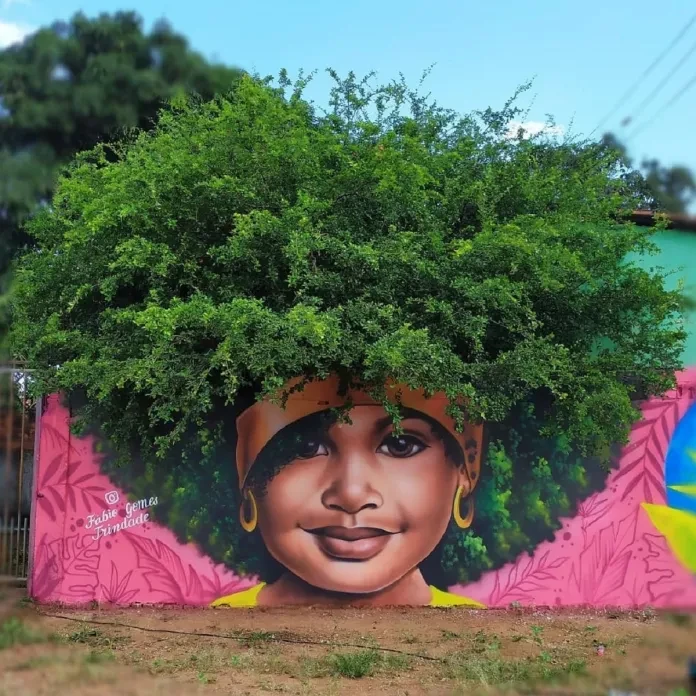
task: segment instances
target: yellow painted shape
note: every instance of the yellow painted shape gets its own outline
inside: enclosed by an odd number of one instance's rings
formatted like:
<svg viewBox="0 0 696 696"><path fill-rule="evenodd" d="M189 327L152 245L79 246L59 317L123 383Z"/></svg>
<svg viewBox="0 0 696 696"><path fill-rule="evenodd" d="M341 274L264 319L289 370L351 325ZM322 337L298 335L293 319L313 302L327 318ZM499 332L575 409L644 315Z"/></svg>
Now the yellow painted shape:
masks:
<svg viewBox="0 0 696 696"><path fill-rule="evenodd" d="M433 586L430 586L431 594L431 600L428 606L436 607L459 606L467 606L471 608L482 609L486 609L485 605L481 604L475 600L437 589Z"/></svg>
<svg viewBox="0 0 696 696"><path fill-rule="evenodd" d="M211 603L211 607L217 607L251 608L258 606L258 595L265 585L265 583L260 583L246 590L226 596L220 598ZM430 585L431 595L431 599L429 606L439 607L462 606L479 609L486 609L485 605L480 603L475 600L440 590Z"/></svg>
<svg viewBox="0 0 696 696"><path fill-rule="evenodd" d="M696 485L692 484L690 485L676 485L668 486L669 489L674 491L679 492L692 497L696 497Z"/></svg>
<svg viewBox="0 0 696 696"><path fill-rule="evenodd" d="M691 497L696 497L696 484L690 482L682 484L668 486L669 489L682 493ZM686 453L695 465L696 463L696 450L691 449L687 449ZM693 473L696 475L696 468Z"/></svg>
<svg viewBox="0 0 696 696"><path fill-rule="evenodd" d="M234 607L245 608L256 607L258 603L258 595L265 585L265 583L260 583L246 590L222 597L214 601L211 605L213 607Z"/></svg>
<svg viewBox="0 0 696 696"><path fill-rule="evenodd" d="M652 523L659 532L663 534L673 552L680 562L690 571L696 573L696 514L661 505L643 503L642 506L646 511Z"/></svg>

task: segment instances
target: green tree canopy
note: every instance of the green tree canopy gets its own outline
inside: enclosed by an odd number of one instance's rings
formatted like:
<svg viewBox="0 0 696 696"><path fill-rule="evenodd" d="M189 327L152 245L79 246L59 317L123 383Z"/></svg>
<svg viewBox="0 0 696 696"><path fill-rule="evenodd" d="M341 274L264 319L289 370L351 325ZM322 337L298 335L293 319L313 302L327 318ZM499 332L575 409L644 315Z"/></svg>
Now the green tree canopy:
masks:
<svg viewBox="0 0 696 696"><path fill-rule="evenodd" d="M93 147L97 142L122 136L124 129L151 127L164 103L179 90L198 93L206 99L228 89L241 72L237 69L210 64L189 48L185 39L162 22L156 24L150 33L144 33L140 18L133 13L122 12L90 19L79 13L69 22L59 22L32 35L20 43L0 51L0 269L0 276L6 271L12 255L29 241L21 223L41 204L50 200L59 168L70 160L77 151ZM3 321L0 313L0 336Z"/></svg>
<svg viewBox="0 0 696 696"><path fill-rule="evenodd" d="M641 173L635 172L636 182L643 193L641 203L641 207L649 209L657 209L671 213L686 213L691 205L696 199L696 179L692 171L686 167L680 165L668 167L661 164L658 159L644 159L641 165ZM617 150L624 161L625 166L630 169L633 165L626 148L615 135L608 133L603 136L604 144ZM639 177L643 179L642 183L638 182Z"/></svg>
<svg viewBox="0 0 696 696"><path fill-rule="evenodd" d="M377 394L387 378L466 399L467 416L489 422L491 480L482 484L491 527L448 548L447 554L471 559L474 573L538 541L594 486L613 443L623 441L636 414L631 398L660 393L672 384L684 337L678 318L680 294L665 290L662 273L643 270L625 260L628 253L650 251L650 230L623 223L638 201L634 181L614 149L603 144L509 134L509 124L520 115L513 103L463 117L432 104L399 82L373 88L352 76L335 82L327 113L302 99L303 79L293 86L283 74L279 85L246 77L228 95L209 102L180 98L161 114L157 127L112 146L100 145L78 157L59 182L53 201L28 224L36 246L23 260L17 275L14 337L17 354L31 362L39 392L82 392L87 398L79 413L101 425L121 461L141 473L131 488L158 480L173 502L157 509L178 530L229 562L232 510L214 517L210 511L211 490L234 491L207 462L231 442L219 414L277 388L296 375L321 376L333 372L369 383Z"/></svg>
<svg viewBox="0 0 696 696"><path fill-rule="evenodd" d="M667 212L680 213L686 213L692 202L696 201L696 179L691 171L687 167L681 166L664 167L655 158L643 162L642 166L646 183L650 190L655 191L655 198L659 207Z"/></svg>

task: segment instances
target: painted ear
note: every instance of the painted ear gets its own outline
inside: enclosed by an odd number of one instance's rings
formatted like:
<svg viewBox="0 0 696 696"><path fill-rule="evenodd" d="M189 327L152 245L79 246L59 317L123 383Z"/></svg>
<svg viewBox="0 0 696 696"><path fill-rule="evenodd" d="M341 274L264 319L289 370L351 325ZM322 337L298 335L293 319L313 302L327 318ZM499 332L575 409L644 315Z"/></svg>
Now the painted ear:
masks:
<svg viewBox="0 0 696 696"><path fill-rule="evenodd" d="M460 475L460 483L469 494L476 486L480 477L483 442L483 424L467 424L464 434L464 448L465 466Z"/></svg>

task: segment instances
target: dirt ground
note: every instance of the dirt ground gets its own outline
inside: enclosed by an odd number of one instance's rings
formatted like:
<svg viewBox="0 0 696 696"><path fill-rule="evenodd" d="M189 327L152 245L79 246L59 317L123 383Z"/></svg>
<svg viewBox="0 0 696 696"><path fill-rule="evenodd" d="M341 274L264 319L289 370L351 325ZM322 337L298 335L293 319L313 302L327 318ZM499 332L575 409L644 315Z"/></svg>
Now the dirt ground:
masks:
<svg viewBox="0 0 696 696"><path fill-rule="evenodd" d="M195 610L152 608L73 610L32 606L18 589L0 588L0 696L61 695L77 696L214 694L379 695L520 694L624 694L686 696L690 693L686 679L688 658L696 653L696 617L683 615L655 615L653 611L620 612L471 611L460 609L327 610L323 609L246 610L208 609Z"/></svg>

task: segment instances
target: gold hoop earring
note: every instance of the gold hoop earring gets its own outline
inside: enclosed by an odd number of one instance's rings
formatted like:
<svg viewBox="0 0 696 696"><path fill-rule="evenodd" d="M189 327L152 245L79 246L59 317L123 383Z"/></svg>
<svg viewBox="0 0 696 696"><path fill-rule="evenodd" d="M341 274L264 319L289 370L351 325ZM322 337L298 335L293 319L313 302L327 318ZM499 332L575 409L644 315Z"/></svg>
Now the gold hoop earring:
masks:
<svg viewBox="0 0 696 696"><path fill-rule="evenodd" d="M258 511L256 502L252 492L249 490L245 489L243 493L243 498L242 503L240 506L240 522L242 527L246 532L250 533L254 531L257 525L258 519ZM245 516L245 505L247 502L251 508L251 515L249 520Z"/></svg>
<svg viewBox="0 0 696 696"><path fill-rule="evenodd" d="M458 486L455 495L453 505L453 515L455 522L459 528L466 529L471 526L474 516L474 503L473 499L470 495L465 497L464 501L466 505L466 510L465 514L462 514L462 502L463 486Z"/></svg>

